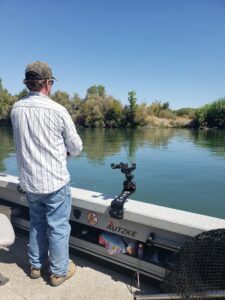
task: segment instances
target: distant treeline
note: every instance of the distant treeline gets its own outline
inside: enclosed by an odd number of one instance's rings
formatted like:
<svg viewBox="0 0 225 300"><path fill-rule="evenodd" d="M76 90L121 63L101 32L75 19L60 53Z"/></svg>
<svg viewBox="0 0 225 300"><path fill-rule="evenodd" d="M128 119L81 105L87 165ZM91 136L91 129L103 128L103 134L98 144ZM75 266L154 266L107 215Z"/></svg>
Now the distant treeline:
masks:
<svg viewBox="0 0 225 300"><path fill-rule="evenodd" d="M57 91L51 95L51 99L61 104L66 107L77 126L90 128L95 127L115 128L120 127L140 127L144 126L155 127L174 127L197 126L225 128L225 98L206 105L198 109L188 108L184 108L177 110L171 110L169 102L154 101L150 104L142 103L138 105L135 91L128 91L128 105L122 105L120 101L106 94L105 87L101 85L94 85L87 89L86 96L82 99L77 93L70 97L68 93L63 91ZM10 113L14 102L27 95L28 89L23 89L18 95L12 95L4 87L0 78L0 120L10 121ZM184 118L189 121L183 122ZM157 120L164 120L164 122L160 122Z"/></svg>

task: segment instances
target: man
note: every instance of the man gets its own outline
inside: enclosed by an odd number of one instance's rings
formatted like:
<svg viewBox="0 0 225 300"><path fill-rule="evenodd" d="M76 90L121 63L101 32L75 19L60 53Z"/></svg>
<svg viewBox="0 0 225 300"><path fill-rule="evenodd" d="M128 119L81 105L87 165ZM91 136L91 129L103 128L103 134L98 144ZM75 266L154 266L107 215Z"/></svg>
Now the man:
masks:
<svg viewBox="0 0 225 300"><path fill-rule="evenodd" d="M25 77L24 82L29 90L28 95L14 104L11 114L11 120L13 125L14 139L16 146L16 150L20 184L21 188L26 191L30 214L29 257L31 268L30 276L34 279L41 277L41 270L46 267L48 260L51 273L50 282L52 286L58 286L73 275L75 271L75 264L69 261L69 241L70 229L69 220L71 208L71 197L69 185L70 176L67 169L66 162L67 156L76 156L82 151L82 142L77 132L74 124L69 114L66 109L49 98L50 92L55 79L52 75L51 69L47 64L38 61L28 65L25 71Z"/></svg>

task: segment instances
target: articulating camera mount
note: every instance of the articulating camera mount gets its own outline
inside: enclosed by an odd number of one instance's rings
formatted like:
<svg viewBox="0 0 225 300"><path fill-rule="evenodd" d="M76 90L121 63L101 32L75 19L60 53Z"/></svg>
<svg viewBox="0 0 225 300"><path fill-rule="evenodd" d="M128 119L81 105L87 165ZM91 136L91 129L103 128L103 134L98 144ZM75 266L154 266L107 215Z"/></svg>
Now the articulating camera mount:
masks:
<svg viewBox="0 0 225 300"><path fill-rule="evenodd" d="M122 162L118 164L111 164L111 168L114 169L121 169L121 172L125 174L126 179L123 183L123 189L120 195L115 198L111 203L111 208L110 206L109 212L110 216L114 218L121 219L123 218L123 207L126 200L131 194L135 192L136 188L136 184L132 181L134 177L135 176L130 173L136 169L136 164L134 163L133 162L131 167L128 167L128 164Z"/></svg>

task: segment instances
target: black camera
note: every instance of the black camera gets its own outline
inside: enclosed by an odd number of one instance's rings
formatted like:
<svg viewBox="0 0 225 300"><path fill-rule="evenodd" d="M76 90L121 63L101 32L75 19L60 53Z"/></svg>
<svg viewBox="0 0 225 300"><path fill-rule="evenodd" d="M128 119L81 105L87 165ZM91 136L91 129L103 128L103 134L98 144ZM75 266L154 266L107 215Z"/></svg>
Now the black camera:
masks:
<svg viewBox="0 0 225 300"><path fill-rule="evenodd" d="M111 164L111 168L114 169L121 169L121 172L125 174L126 178L126 179L123 184L124 186L124 191L135 191L136 187L136 185L132 180L134 177L135 176L131 174L132 171L136 169L136 164L134 163L133 162L130 168L127 163L120 162L119 164Z"/></svg>

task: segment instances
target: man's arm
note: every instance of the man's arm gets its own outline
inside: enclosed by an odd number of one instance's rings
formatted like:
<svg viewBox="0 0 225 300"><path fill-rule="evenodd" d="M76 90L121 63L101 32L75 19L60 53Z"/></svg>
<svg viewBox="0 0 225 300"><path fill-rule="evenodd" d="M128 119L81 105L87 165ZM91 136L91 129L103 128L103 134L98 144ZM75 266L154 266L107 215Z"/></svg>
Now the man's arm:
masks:
<svg viewBox="0 0 225 300"><path fill-rule="evenodd" d="M63 114L63 121L64 125L63 132L63 136L67 152L67 156L75 156L79 155L83 148L82 143L82 141L76 130L75 124L74 123L71 117L66 109L65 110Z"/></svg>

